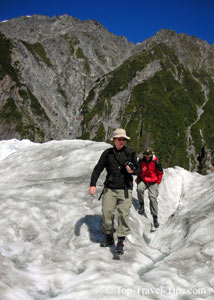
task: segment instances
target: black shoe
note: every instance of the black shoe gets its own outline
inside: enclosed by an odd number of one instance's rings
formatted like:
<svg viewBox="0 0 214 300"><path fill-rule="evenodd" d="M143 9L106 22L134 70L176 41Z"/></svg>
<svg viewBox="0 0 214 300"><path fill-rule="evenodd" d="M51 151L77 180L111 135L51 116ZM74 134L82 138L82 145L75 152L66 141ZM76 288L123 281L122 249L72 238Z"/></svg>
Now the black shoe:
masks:
<svg viewBox="0 0 214 300"><path fill-rule="evenodd" d="M153 223L155 228L158 228L159 226L158 220L157 216L153 216Z"/></svg>
<svg viewBox="0 0 214 300"><path fill-rule="evenodd" d="M141 215L145 215L143 216L147 217L145 212L143 204L142 206L141 204L139 210L138 208L138 213Z"/></svg>
<svg viewBox="0 0 214 300"><path fill-rule="evenodd" d="M125 237L118 237L118 242L116 248L116 252L120 255L124 254L124 249L123 251L124 244L123 243L125 239Z"/></svg>
<svg viewBox="0 0 214 300"><path fill-rule="evenodd" d="M102 242L100 244L101 247L107 247L113 245L114 245L114 239L112 234L107 234L106 237L106 239Z"/></svg>

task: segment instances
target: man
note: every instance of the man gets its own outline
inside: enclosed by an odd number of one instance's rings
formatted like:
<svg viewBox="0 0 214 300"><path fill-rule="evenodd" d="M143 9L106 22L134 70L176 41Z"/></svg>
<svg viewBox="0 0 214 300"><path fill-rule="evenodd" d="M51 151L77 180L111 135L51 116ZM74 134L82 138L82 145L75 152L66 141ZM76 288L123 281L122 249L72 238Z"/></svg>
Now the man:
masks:
<svg viewBox="0 0 214 300"><path fill-rule="evenodd" d="M158 204L157 200L158 196L158 189L162 179L163 171L162 167L157 157L156 157L151 149L146 149L143 154L143 158L139 161L140 165L141 171L136 180L137 184L137 190L138 198L140 206L138 213L142 215L145 215L144 203L144 193L147 188L148 190L148 195L150 202L150 211L153 217L153 221L154 225L155 228L159 227L158 218Z"/></svg>
<svg viewBox="0 0 214 300"><path fill-rule="evenodd" d="M113 147L104 151L93 171L91 178L89 193L93 196L96 190L96 184L101 172L106 168L107 173L106 180L104 184L104 192L102 204L102 220L103 230L106 235L105 239L99 246L106 247L114 244L114 239L113 235L114 227L114 215L116 208L118 213L118 226L116 232L118 239L116 250L119 254L123 254L124 241L126 236L131 232L128 223L129 215L132 202L133 174L139 173L140 171L135 152L131 149L126 147L126 142L131 138L126 135L126 130L119 128L114 131L112 139L114 143Z"/></svg>

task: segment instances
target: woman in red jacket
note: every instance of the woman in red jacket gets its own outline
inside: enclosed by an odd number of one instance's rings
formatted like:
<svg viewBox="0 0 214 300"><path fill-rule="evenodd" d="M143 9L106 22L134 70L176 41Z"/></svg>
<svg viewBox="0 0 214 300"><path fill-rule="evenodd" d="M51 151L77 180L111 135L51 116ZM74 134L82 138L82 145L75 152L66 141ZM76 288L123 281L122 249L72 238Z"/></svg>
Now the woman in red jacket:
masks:
<svg viewBox="0 0 214 300"><path fill-rule="evenodd" d="M150 202L150 210L153 217L154 225L156 228L159 226L158 219L158 204L157 200L158 196L158 189L162 179L163 171L162 167L158 159L153 153L154 152L150 149L146 149L143 154L144 155L142 159L140 161L141 172L138 176L136 181L138 185L137 188L138 199L140 206L138 213L142 215L145 215L144 203L144 193L147 188L148 190L148 195Z"/></svg>

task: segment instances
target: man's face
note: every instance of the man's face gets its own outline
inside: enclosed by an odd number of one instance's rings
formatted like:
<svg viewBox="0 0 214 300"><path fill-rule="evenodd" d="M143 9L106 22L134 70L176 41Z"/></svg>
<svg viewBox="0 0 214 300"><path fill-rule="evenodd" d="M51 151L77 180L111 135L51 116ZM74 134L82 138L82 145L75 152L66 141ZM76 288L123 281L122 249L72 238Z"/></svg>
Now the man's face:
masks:
<svg viewBox="0 0 214 300"><path fill-rule="evenodd" d="M116 149L119 150L120 150L125 146L127 139L123 138L124 137L120 137L118 138L114 138L114 144Z"/></svg>
<svg viewBox="0 0 214 300"><path fill-rule="evenodd" d="M145 155L145 157L147 161L151 160L152 155Z"/></svg>

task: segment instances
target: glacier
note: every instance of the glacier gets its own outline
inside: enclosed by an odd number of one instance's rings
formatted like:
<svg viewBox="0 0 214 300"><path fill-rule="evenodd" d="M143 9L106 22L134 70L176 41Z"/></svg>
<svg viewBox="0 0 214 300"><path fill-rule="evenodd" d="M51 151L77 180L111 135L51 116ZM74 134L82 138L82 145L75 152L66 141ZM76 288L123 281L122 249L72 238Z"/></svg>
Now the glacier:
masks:
<svg viewBox="0 0 214 300"><path fill-rule="evenodd" d="M96 195L92 198L88 193L91 173L102 152L112 146L106 143L81 140L72 140L52 141L41 144L28 141L9 140L0 142L0 300L83 300L149 299L173 300L202 299L214 299L214 191L214 174L204 176L190 172L178 166L166 169L159 190L159 216L160 226L157 231L151 232L152 218L150 214L147 193L145 201L147 218L137 213L138 204L135 184L133 192L133 203L130 215L130 223L131 233L125 242L125 253L120 260L114 260L114 254L111 248L102 248L98 245L103 238L101 223L101 203L98 199L105 177L105 172L99 177Z"/></svg>

